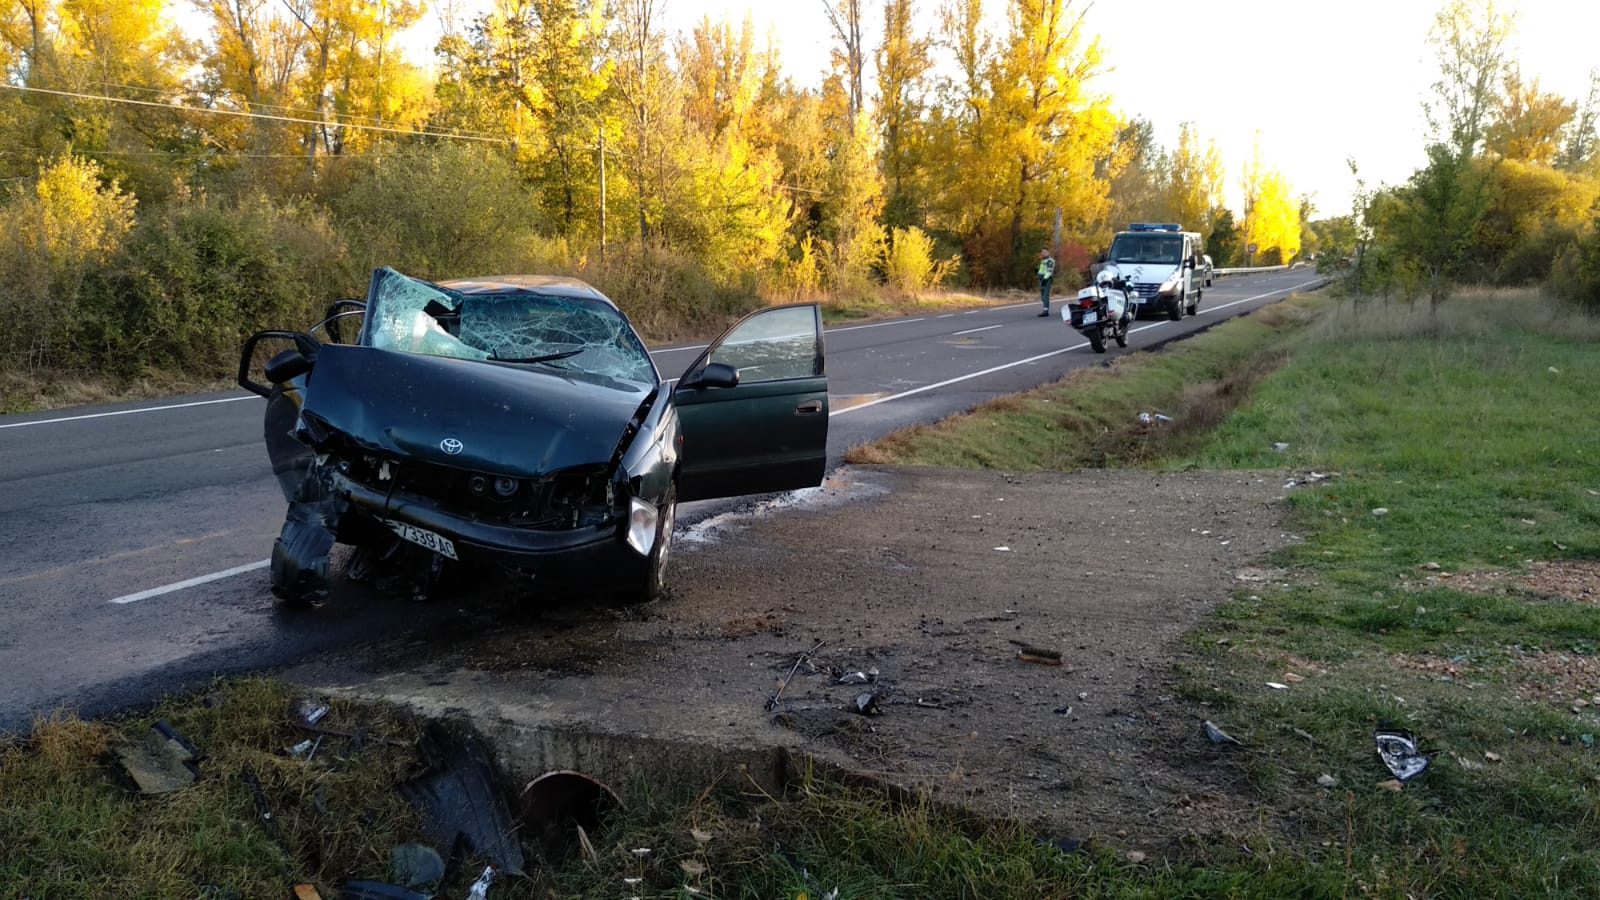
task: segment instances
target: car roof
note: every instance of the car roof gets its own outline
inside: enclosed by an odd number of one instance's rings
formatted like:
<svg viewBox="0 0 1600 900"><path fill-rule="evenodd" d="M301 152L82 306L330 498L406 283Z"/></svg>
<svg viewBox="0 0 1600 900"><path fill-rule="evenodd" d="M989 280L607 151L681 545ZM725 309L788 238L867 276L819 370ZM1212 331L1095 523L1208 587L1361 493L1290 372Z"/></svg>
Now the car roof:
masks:
<svg viewBox="0 0 1600 900"><path fill-rule="evenodd" d="M441 286L466 294L484 294L530 292L563 297L574 297L598 300L615 307L615 303L592 286L582 280L565 276L543 275L500 275L451 280L438 282Z"/></svg>

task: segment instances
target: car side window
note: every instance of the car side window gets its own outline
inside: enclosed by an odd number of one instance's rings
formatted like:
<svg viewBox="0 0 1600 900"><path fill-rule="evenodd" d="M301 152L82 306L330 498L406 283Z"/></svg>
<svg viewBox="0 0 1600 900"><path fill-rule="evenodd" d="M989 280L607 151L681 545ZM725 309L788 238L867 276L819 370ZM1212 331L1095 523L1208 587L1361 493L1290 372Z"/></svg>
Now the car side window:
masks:
<svg viewBox="0 0 1600 900"><path fill-rule="evenodd" d="M739 370L741 385L819 375L820 358L815 309L808 305L766 311L748 319L735 328L710 354L708 362L727 364Z"/></svg>

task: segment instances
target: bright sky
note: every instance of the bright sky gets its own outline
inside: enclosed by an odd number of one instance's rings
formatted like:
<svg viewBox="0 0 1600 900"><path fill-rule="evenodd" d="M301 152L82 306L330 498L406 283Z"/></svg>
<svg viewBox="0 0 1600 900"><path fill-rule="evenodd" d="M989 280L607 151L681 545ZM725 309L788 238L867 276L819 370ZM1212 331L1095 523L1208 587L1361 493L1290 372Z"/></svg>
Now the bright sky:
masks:
<svg viewBox="0 0 1600 900"><path fill-rule="evenodd" d="M1228 169L1230 201L1238 195L1238 172L1249 159L1258 131L1267 165L1281 170L1297 193L1310 193L1320 216L1346 213L1355 184L1345 161L1354 156L1368 185L1403 182L1421 161L1426 128L1421 105L1438 73L1427 38L1439 0L1299 0L1271 4L1253 0L1074 0L1075 9L1087 9L1088 33L1099 35L1110 71L1096 81L1121 115L1150 119L1163 146L1175 145L1180 123L1193 120L1202 139L1216 139ZM1512 55L1527 78L1538 78L1541 88L1579 102L1587 94L1590 69L1600 67L1600 2L1592 0L1506 0L1518 16ZM819 85L828 66L831 35L821 0L665 0L669 27L687 32L702 16L739 22L749 13L760 36L774 34L787 74L803 85ZM867 0L867 46L876 48L881 34L881 3ZM926 32L936 23L939 0L917 0L917 28ZM488 0L454 0L464 20ZM993 16L1002 14L1004 0L985 0Z"/></svg>

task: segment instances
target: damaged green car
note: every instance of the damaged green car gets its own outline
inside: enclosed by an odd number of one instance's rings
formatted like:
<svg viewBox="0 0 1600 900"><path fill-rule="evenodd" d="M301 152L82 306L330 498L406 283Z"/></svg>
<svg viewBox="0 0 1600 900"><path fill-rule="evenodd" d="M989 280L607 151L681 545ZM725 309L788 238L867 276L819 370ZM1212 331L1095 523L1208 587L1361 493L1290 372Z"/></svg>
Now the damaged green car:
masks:
<svg viewBox="0 0 1600 900"><path fill-rule="evenodd" d="M329 558L335 543L355 547L346 574L360 578L382 561L406 556L414 563L421 594L452 567L495 567L537 583L605 585L629 599L655 599L665 586L677 503L816 486L825 474L828 408L820 310L811 304L766 308L751 314L707 347L676 383L662 380L642 340L616 305L588 284L572 279L531 275L427 283L386 268L375 271L365 300L338 301L325 320L306 332L256 333L243 345L238 383L268 400L263 438L289 507L271 557L271 588L285 603L305 605L327 594Z"/></svg>

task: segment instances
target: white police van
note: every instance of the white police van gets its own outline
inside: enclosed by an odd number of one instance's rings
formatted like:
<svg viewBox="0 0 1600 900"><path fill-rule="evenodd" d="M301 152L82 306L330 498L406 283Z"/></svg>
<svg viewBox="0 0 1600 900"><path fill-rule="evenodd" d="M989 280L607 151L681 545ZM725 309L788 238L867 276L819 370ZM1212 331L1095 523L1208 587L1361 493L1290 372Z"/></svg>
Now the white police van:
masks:
<svg viewBox="0 0 1600 900"><path fill-rule="evenodd" d="M1164 311L1172 321L1180 320L1185 313L1194 315L1197 311L1203 288L1203 275L1198 274L1202 252L1201 235L1183 231L1181 225L1174 223L1134 223L1125 231L1118 232L1102 262L1108 267L1114 267L1126 282L1136 315L1149 311Z"/></svg>

